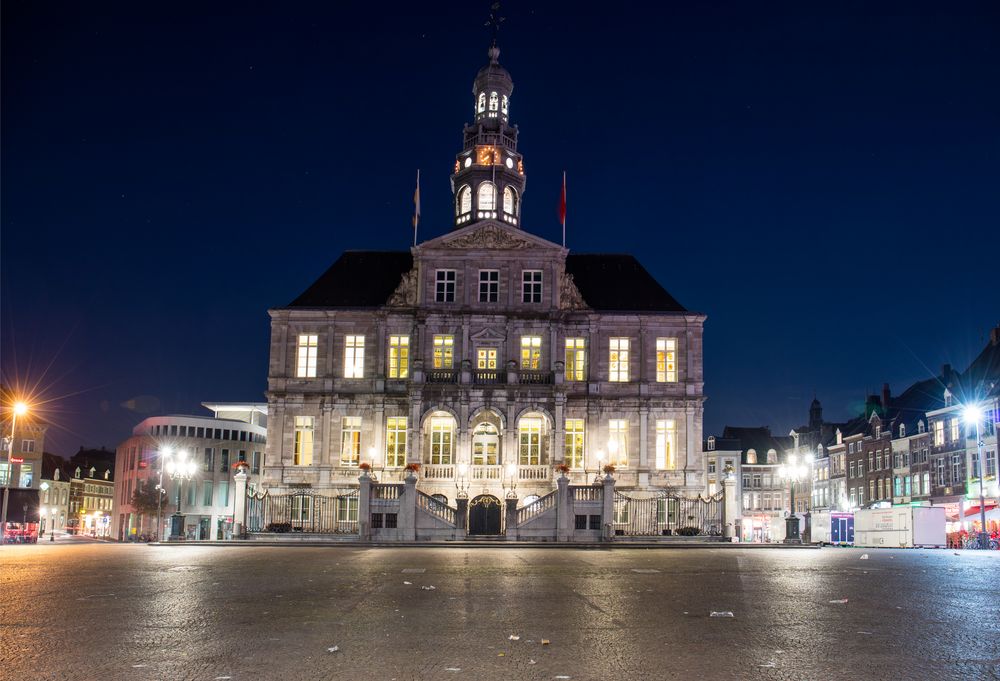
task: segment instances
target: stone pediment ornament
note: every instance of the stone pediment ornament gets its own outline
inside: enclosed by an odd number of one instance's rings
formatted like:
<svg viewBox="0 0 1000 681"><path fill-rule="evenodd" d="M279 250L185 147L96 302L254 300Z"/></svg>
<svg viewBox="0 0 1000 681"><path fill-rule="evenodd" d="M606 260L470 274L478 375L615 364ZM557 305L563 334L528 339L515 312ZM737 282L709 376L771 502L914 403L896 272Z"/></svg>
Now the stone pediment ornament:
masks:
<svg viewBox="0 0 1000 681"><path fill-rule="evenodd" d="M503 342L507 336L491 328L485 328L470 335L470 340L481 342Z"/></svg>
<svg viewBox="0 0 1000 681"><path fill-rule="evenodd" d="M516 250L528 248L533 245L531 241L515 236L505 229L497 225L486 225L469 233L445 241L443 246L447 248L464 249L475 249L479 248L490 249L511 249Z"/></svg>
<svg viewBox="0 0 1000 681"><path fill-rule="evenodd" d="M402 275L400 283L387 301L387 305L400 307L405 306L415 306L417 301L417 273L416 269L412 269Z"/></svg>
<svg viewBox="0 0 1000 681"><path fill-rule="evenodd" d="M559 305L560 309L586 309L590 306L587 305L574 282L572 274L563 272L560 278L560 290Z"/></svg>

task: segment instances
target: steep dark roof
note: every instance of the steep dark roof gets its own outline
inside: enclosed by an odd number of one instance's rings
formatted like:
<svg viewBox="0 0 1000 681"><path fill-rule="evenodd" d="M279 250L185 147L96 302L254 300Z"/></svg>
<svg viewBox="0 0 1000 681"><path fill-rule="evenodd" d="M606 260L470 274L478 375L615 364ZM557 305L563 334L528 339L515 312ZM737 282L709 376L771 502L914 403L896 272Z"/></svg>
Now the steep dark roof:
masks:
<svg viewBox="0 0 1000 681"><path fill-rule="evenodd" d="M769 427L739 427L725 426L722 437L728 440L738 440L742 455L742 463L747 464L746 455L751 448L756 451L758 464L767 464L766 455L770 449L774 449L777 455L777 462L782 464L786 459L786 450L794 445L791 436L772 436Z"/></svg>
<svg viewBox="0 0 1000 681"><path fill-rule="evenodd" d="M401 277L413 267L412 254L402 251L347 251L303 293L290 303L288 307L343 308L369 308L383 306L400 283ZM633 256L617 254L571 254L567 257L566 266L586 303L596 310L650 312L682 312L686 311L648 272Z"/></svg>
<svg viewBox="0 0 1000 681"><path fill-rule="evenodd" d="M403 251L346 251L304 292L290 303L288 307L345 308L365 308L383 306L400 283L401 278L413 265L411 253Z"/></svg>
<svg viewBox="0 0 1000 681"><path fill-rule="evenodd" d="M685 308L664 289L633 256L625 254L568 254L565 268L573 277L575 283L586 303L596 310L651 312L685 312Z"/></svg>

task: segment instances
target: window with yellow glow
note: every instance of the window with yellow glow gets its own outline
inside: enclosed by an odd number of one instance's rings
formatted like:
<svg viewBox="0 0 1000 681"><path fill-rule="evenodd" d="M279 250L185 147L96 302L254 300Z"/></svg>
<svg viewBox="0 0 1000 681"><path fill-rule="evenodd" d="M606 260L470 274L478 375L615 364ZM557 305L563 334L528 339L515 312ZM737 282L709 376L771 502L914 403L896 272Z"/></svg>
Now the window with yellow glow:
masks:
<svg viewBox="0 0 1000 681"><path fill-rule="evenodd" d="M496 187L490 182L482 182L478 188L477 208L481 211L495 211L497 206Z"/></svg>
<svg viewBox="0 0 1000 681"><path fill-rule="evenodd" d="M406 463L407 427L407 417L387 417L386 434L386 467L403 467Z"/></svg>
<svg viewBox="0 0 1000 681"><path fill-rule="evenodd" d="M454 338L450 335L435 335L433 338L433 368L440 370L442 369L449 370L453 368L453 354Z"/></svg>
<svg viewBox="0 0 1000 681"><path fill-rule="evenodd" d="M627 466L629 461L628 456L628 421L624 419L611 419L609 422L609 434L608 451L609 462L618 466Z"/></svg>
<svg viewBox="0 0 1000 681"><path fill-rule="evenodd" d="M313 417L309 416L295 416L294 421L295 428L294 433L293 465L300 466L307 466L312 464L314 437Z"/></svg>
<svg viewBox="0 0 1000 681"><path fill-rule="evenodd" d="M509 215L516 215L516 208L517 198L515 190L510 187L505 187L503 194L503 212Z"/></svg>
<svg viewBox="0 0 1000 681"><path fill-rule="evenodd" d="M615 337L609 339L609 381L614 382L625 382L629 381L629 346L630 342L629 338Z"/></svg>
<svg viewBox="0 0 1000 681"><path fill-rule="evenodd" d="M361 445L361 417L344 417L342 420L342 442L340 463L344 466L355 466L359 465Z"/></svg>
<svg viewBox="0 0 1000 681"><path fill-rule="evenodd" d="M540 465L541 459L541 440L542 418L524 418L520 419L519 426L519 463L522 465Z"/></svg>
<svg viewBox="0 0 1000 681"><path fill-rule="evenodd" d="M453 459L454 419L449 416L446 417L431 417L431 441L430 464L451 464Z"/></svg>
<svg viewBox="0 0 1000 681"><path fill-rule="evenodd" d="M570 381L582 381L586 380L586 346L584 338L566 338L565 343L565 380Z"/></svg>
<svg viewBox="0 0 1000 681"><path fill-rule="evenodd" d="M388 361L388 377L394 379L404 379L408 377L409 359L409 336L401 335L391 335L389 340Z"/></svg>
<svg viewBox="0 0 1000 681"><path fill-rule="evenodd" d="M477 351L477 370L495 370L497 367L497 352L496 348L479 348Z"/></svg>
<svg viewBox="0 0 1000 681"><path fill-rule="evenodd" d="M676 469L675 451L676 435L676 430L675 421L671 419L656 420L656 437L655 446L656 468L660 470L672 470Z"/></svg>
<svg viewBox="0 0 1000 681"><path fill-rule="evenodd" d="M471 189L468 185L464 185L459 190L456 199L456 215L463 215L471 212L472 208L472 194Z"/></svg>
<svg viewBox="0 0 1000 681"><path fill-rule="evenodd" d="M318 336L314 334L302 334L298 336L296 377L303 378L311 378L316 377L317 373Z"/></svg>
<svg viewBox="0 0 1000 681"><path fill-rule="evenodd" d="M541 336L521 336L521 360L520 367L524 370L539 370L541 359Z"/></svg>
<svg viewBox="0 0 1000 681"><path fill-rule="evenodd" d="M473 442L472 461L473 465L497 465L499 462L498 452L499 448L499 433L496 427L492 423L484 422L476 426L473 435Z"/></svg>
<svg viewBox="0 0 1000 681"><path fill-rule="evenodd" d="M944 444L944 421L936 421L933 426L934 434L934 446L940 446Z"/></svg>
<svg viewBox="0 0 1000 681"><path fill-rule="evenodd" d="M656 341L656 382L677 382L676 346L677 342L675 338L658 338Z"/></svg>
<svg viewBox="0 0 1000 681"><path fill-rule="evenodd" d="M584 419L566 419L565 426L565 445L564 460L567 465L574 469L584 469Z"/></svg>

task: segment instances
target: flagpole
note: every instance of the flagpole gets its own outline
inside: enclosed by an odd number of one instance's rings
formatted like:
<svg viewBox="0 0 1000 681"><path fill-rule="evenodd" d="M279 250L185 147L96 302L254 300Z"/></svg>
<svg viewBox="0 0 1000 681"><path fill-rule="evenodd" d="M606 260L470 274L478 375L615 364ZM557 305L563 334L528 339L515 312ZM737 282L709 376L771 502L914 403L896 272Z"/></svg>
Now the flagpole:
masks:
<svg viewBox="0 0 1000 681"><path fill-rule="evenodd" d="M413 221L414 234L413 235L413 246L417 246L417 231L420 214L420 169L418 169L416 179L416 188L414 196L415 210Z"/></svg>
<svg viewBox="0 0 1000 681"><path fill-rule="evenodd" d="M564 249L566 246L566 177L566 171L564 171L563 176L562 201L562 245Z"/></svg>

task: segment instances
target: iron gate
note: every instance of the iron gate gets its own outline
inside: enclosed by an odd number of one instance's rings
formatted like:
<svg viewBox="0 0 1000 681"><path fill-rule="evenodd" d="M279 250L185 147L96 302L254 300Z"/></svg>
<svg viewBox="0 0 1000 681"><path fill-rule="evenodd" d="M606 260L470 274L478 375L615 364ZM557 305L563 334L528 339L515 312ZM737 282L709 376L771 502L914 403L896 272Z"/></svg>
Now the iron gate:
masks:
<svg viewBox="0 0 1000 681"><path fill-rule="evenodd" d="M353 489L334 495L323 495L304 492L295 492L287 494L256 493L248 491L246 505L245 532L274 532L333 533L358 534L358 489Z"/></svg>
<svg viewBox="0 0 1000 681"><path fill-rule="evenodd" d="M694 498L683 497L667 491L661 491L652 496L633 496L616 490L614 504L614 534L622 536L665 536L676 535L689 536L700 535L721 536L723 523L723 492L707 498L698 497Z"/></svg>

